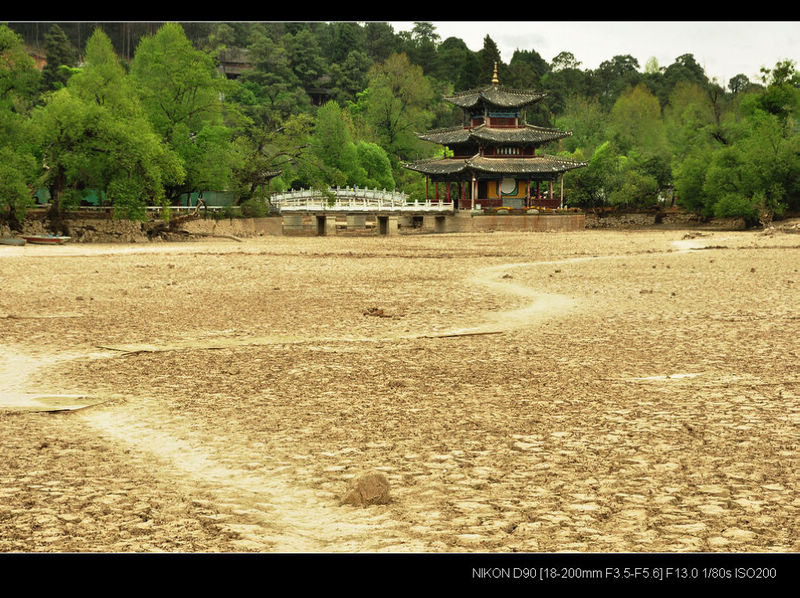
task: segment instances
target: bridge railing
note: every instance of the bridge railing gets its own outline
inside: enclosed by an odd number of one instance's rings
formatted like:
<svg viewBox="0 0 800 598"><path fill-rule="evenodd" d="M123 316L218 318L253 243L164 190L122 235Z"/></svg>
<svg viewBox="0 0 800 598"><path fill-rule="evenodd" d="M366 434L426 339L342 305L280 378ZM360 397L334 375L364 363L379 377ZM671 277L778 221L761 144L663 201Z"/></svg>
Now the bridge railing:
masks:
<svg viewBox="0 0 800 598"><path fill-rule="evenodd" d="M403 192L372 189L342 188L328 189L328 196L317 190L309 189L296 190L274 194L270 197L270 201L283 212L288 211L328 210L353 212L364 211L432 211L453 210L453 202L429 201L422 202L409 200L408 196Z"/></svg>

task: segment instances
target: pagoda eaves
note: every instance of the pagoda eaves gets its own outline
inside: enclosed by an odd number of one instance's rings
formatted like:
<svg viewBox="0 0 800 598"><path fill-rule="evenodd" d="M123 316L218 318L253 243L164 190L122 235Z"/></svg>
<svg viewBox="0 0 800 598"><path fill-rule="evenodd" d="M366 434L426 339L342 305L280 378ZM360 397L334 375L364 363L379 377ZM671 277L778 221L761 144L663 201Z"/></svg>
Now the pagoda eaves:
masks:
<svg viewBox="0 0 800 598"><path fill-rule="evenodd" d="M443 145L450 145L467 143L471 141L488 143L541 144L572 136L571 131L564 131L527 124L520 127L499 128L489 127L485 123L473 128L461 127L454 127L431 131L424 134L418 134L418 138Z"/></svg>
<svg viewBox="0 0 800 598"><path fill-rule="evenodd" d="M467 159L439 158L418 161L403 165L408 169L432 176L451 175L471 171L475 171L490 174L499 174L550 175L546 178L551 178L553 174L561 173L588 165L584 162L580 162L550 155L538 155L534 158L504 157L506 158L487 157L477 154Z"/></svg>
<svg viewBox="0 0 800 598"><path fill-rule="evenodd" d="M465 109L472 109L482 103L503 108L520 108L535 103L546 97L547 93L530 90L515 90L494 84L487 87L462 92L443 98L447 101Z"/></svg>

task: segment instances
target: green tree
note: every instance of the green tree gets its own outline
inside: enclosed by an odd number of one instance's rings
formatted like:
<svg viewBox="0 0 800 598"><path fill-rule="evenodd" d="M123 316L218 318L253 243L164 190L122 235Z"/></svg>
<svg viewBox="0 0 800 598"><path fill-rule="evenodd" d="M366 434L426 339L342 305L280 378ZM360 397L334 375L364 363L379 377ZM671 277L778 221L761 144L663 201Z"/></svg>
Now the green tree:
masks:
<svg viewBox="0 0 800 598"><path fill-rule="evenodd" d="M453 83L456 89L461 90L465 89L459 85L462 80L464 71L468 68L469 59L472 53L466 45L461 39L454 37L449 37L436 47L436 64L432 71L433 76Z"/></svg>
<svg viewBox="0 0 800 598"><path fill-rule="evenodd" d="M395 184L390 161L385 151L378 145L371 142L359 141L356 146L359 165L365 172L365 177L361 183L368 188L394 190Z"/></svg>
<svg viewBox="0 0 800 598"><path fill-rule="evenodd" d="M547 91L548 95L541 104L553 114L561 114L564 110L568 97L575 95L580 96L590 95L587 92L589 73L582 71L578 68L581 63L577 61L572 53L564 51L558 54L551 63L551 70L542 76L541 84Z"/></svg>
<svg viewBox="0 0 800 598"><path fill-rule="evenodd" d="M617 185L611 188L608 197L608 203L617 206L647 208L652 206L656 203L658 193L660 189L659 183L655 177L637 165L635 160L626 159L621 161Z"/></svg>
<svg viewBox="0 0 800 598"><path fill-rule="evenodd" d="M485 35L483 42L483 47L478 53L478 69L479 67L478 78L479 82L484 85L490 83L493 76L495 63L498 68L498 75L501 81L505 81L505 74L499 49L494 41L489 35Z"/></svg>
<svg viewBox="0 0 800 598"><path fill-rule="evenodd" d="M706 219L713 217L713 203L706 194L704 187L706 172L714 153L713 148L700 146L689 153L680 160L676 160L673 165L673 174L674 188L677 194L676 204Z"/></svg>
<svg viewBox="0 0 800 598"><path fill-rule="evenodd" d="M364 89L367 84L367 74L372 62L366 53L355 50L347 54L346 59L340 64L331 64L330 71L333 88L333 97L341 106L356 100L356 94Z"/></svg>
<svg viewBox="0 0 800 598"><path fill-rule="evenodd" d="M729 80L728 87L731 93L736 94L747 91L751 88L753 84L746 75L741 73L736 75Z"/></svg>
<svg viewBox="0 0 800 598"><path fill-rule="evenodd" d="M178 158L153 131L106 34L98 28L87 42L85 66L68 80L67 86L52 93L44 106L36 110L32 121L40 133L44 147L45 181L50 190L52 206L51 217L58 219L63 205L75 205L90 189L105 195L114 207L116 215L131 218L144 218L146 204L163 202L165 186L178 184L185 174Z"/></svg>
<svg viewBox="0 0 800 598"><path fill-rule="evenodd" d="M275 118L279 118L310 111L311 103L309 96L303 89L300 80L292 68L289 52L283 45L284 36L277 41L267 34L260 33L256 35L253 43L249 46L248 51L253 68L243 73L239 80L251 92L262 115L261 119L265 122Z"/></svg>
<svg viewBox="0 0 800 598"><path fill-rule="evenodd" d="M664 69L663 78L663 83L657 91L660 93L659 100L661 105L665 104L669 95L678 83L682 81L690 83L694 83L704 87L709 83L708 79L703 69L696 61L692 54L684 54L675 59L675 62Z"/></svg>
<svg viewBox="0 0 800 598"><path fill-rule="evenodd" d="M396 43L395 35L393 27L389 24L384 22L369 22L364 25L365 41L363 46L373 62L379 62L384 61L395 51Z"/></svg>
<svg viewBox="0 0 800 598"><path fill-rule="evenodd" d="M226 120L237 115L232 106L223 102L224 94L233 88L231 83L217 73L214 61L210 55L195 49L186 36L181 26L175 23L166 23L155 35L143 37L136 50L130 73L146 113L156 132L180 157L186 176L181 184L166 185L167 197L174 202L183 194L206 190L229 190L233 186L232 172L242 157L233 145L234 131Z"/></svg>
<svg viewBox="0 0 800 598"><path fill-rule="evenodd" d="M718 216L742 216L748 225L767 223L775 216L780 216L788 209L800 209L800 136L793 132L793 127L782 122L781 116L762 112L751 115L748 119L748 129L732 145L717 152L713 157L706 173L703 190L706 195L713 200L714 213Z"/></svg>
<svg viewBox="0 0 800 598"><path fill-rule="evenodd" d="M766 87L759 93L754 95L755 101L751 107L778 116L784 123L791 117L795 119L800 115L800 74L795 69L795 62L787 60L778 63L772 70L762 68L762 80Z"/></svg>
<svg viewBox="0 0 800 598"><path fill-rule="evenodd" d="M33 61L25 50L22 38L4 24L0 24L0 107L22 115L28 113L37 99L41 75L34 65Z"/></svg>
<svg viewBox="0 0 800 598"><path fill-rule="evenodd" d="M431 108L434 96L431 84L423 74L421 68L410 63L405 54L394 54L384 62L374 65L369 74L369 86L359 98L356 109L376 136L377 141L386 151L393 163L393 168L396 176L400 160L415 159L424 155L429 148L415 136L417 131L426 131L432 119Z"/></svg>
<svg viewBox="0 0 800 598"><path fill-rule="evenodd" d="M157 132L166 138L177 124L182 123L195 133L207 123L222 124L222 103L219 96L227 90L226 81L217 75L213 57L194 49L180 25L168 22L154 35L144 37L137 48L130 71L146 111Z"/></svg>
<svg viewBox="0 0 800 598"><path fill-rule="evenodd" d="M327 67L316 38L310 30L304 29L293 35L287 34L282 40L288 60L289 67L302 87L307 88L313 87L315 82L325 73Z"/></svg>
<svg viewBox="0 0 800 598"><path fill-rule="evenodd" d="M657 192L668 186L671 181L670 154L665 127L658 100L642 82L620 94L611 111L608 124L608 130L620 150L628 159L625 166L626 175L636 182L636 196L626 202L615 196L614 202L629 205L654 203ZM653 195L652 202L644 196L650 191L650 182L656 180L656 189Z"/></svg>
<svg viewBox="0 0 800 598"><path fill-rule="evenodd" d="M13 228L18 229L25 217L27 211L33 204L33 200L30 185L35 181L38 170L37 162L33 154L20 151L7 144L1 144L0 149L0 216L7 220Z"/></svg>
<svg viewBox="0 0 800 598"><path fill-rule="evenodd" d="M592 208L600 206L607 202L609 195L620 186L622 167L624 159L610 141L606 141L596 148L589 158L587 166L573 171L564 180L565 190L569 205L577 207ZM581 150L567 156L580 161L585 159L584 154Z"/></svg>
<svg viewBox="0 0 800 598"><path fill-rule="evenodd" d="M0 24L0 218L5 217L13 228L19 228L27 210L33 203L33 194L41 168L38 152L38 139L29 122L29 114L38 90L39 74L30 58L24 50L22 38L4 25Z"/></svg>
<svg viewBox="0 0 800 598"><path fill-rule="evenodd" d="M54 90L64 86L72 73L72 68L77 66L77 53L71 44L62 28L57 24L53 24L45 37L46 64L42 71L42 86L44 91Z"/></svg>
<svg viewBox="0 0 800 598"><path fill-rule="evenodd" d="M40 91L41 75L25 50L22 37L4 24L0 24L0 218L6 219L13 228L19 229L27 211L34 203L34 194L44 181L42 177L41 155L39 130L31 124L30 116Z"/></svg>
<svg viewBox="0 0 800 598"><path fill-rule="evenodd" d="M522 50L516 49L508 65L507 75L508 79L505 84L513 88L527 89L538 88L541 84L541 79L550 69L548 63L534 50Z"/></svg>
<svg viewBox="0 0 800 598"><path fill-rule="evenodd" d="M626 153L632 148L636 148L647 154L663 152L666 148L666 133L661 115L661 109L657 98L653 96L644 84L639 84L634 87L629 88L618 97L610 112L609 125L610 134L614 135L620 148Z"/></svg>
<svg viewBox="0 0 800 598"><path fill-rule="evenodd" d="M706 87L686 81L681 81L674 88L663 111L667 136L674 158L678 161L701 146L711 145L717 147L725 143L730 134L729 130L728 117L724 112L719 96L712 87Z"/></svg>
<svg viewBox="0 0 800 598"><path fill-rule="evenodd" d="M792 82L793 68L790 63L779 63L773 71L765 71L774 75L765 79L766 87L740 93L737 101L738 119L723 115L721 121L725 127L725 136L713 135L711 143L697 134L684 158L680 156L673 167L680 204L704 216L742 217L747 225L765 224L786 211L800 208L800 137L795 126L796 96L797 89ZM689 122L686 128L709 129ZM710 119L712 131L717 120L715 116Z"/></svg>
<svg viewBox="0 0 800 598"><path fill-rule="evenodd" d="M235 142L244 158L234 170L238 200L242 202L255 198L263 198L264 187L269 179L270 190L284 190L297 178L298 171L318 171L319 167L310 168L316 159L310 154L310 139L314 124L312 117L306 114L291 115L282 121L274 121L249 127L246 135L239 136Z"/></svg>
<svg viewBox="0 0 800 598"><path fill-rule="evenodd" d="M367 173L359 164L357 147L353 140L353 127L346 112L334 101L329 101L318 110L313 133L311 140L311 147L318 160L321 169L319 181L326 185L337 186L363 185Z"/></svg>
<svg viewBox="0 0 800 598"><path fill-rule="evenodd" d="M579 69L581 62L577 60L573 53L566 51L562 51L553 58L551 62L551 70L554 72L559 72L565 70L574 70Z"/></svg>
<svg viewBox="0 0 800 598"><path fill-rule="evenodd" d="M569 131L573 134L559 142L562 150L572 153L581 148L585 154L591 155L597 147L608 139L607 127L609 116L596 98L579 95L573 95L567 97L564 109L556 120L556 127L563 130Z"/></svg>
<svg viewBox="0 0 800 598"><path fill-rule="evenodd" d="M623 90L629 87L634 87L643 79L638 71L639 67L638 61L630 55L616 55L611 60L603 61L590 75L591 93L600 99L604 106L608 107L612 106Z"/></svg>
<svg viewBox="0 0 800 598"><path fill-rule="evenodd" d="M330 58L331 61L338 62L346 59L351 52L361 52L366 53L367 49L367 45L366 41L367 35L365 31L358 23L347 22L331 23L335 33L333 43L334 49Z"/></svg>
<svg viewBox="0 0 800 598"><path fill-rule="evenodd" d="M429 22L415 22L411 32L411 36L412 44L408 51L409 59L416 65L420 66L425 74L431 73L436 68L436 57L437 47L440 40L440 36L435 30L435 26Z"/></svg>
<svg viewBox="0 0 800 598"><path fill-rule="evenodd" d="M462 69L461 69L458 80L455 84L455 90L460 91L474 89L480 86L483 80L480 69L480 59L478 53L470 51L466 54Z"/></svg>

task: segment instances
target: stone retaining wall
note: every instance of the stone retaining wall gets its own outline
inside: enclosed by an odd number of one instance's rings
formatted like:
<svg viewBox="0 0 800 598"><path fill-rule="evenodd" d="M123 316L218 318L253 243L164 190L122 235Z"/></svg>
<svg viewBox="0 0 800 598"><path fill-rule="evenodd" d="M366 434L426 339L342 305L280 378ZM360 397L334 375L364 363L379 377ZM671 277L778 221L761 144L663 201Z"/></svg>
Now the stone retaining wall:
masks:
<svg viewBox="0 0 800 598"><path fill-rule="evenodd" d="M120 220L103 217L72 217L68 214L62 221L60 227L54 227L45 215L32 214L23 224L22 234L38 234L59 233L72 237L71 242L122 243L148 242L152 240L148 237L145 223L127 220ZM185 222L177 228L188 233L162 233L157 240L178 240L190 238L190 235L207 236L230 236L243 238L267 235L281 235L281 217L265 217L263 218L241 218L216 220L211 218L204 218ZM11 232L8 226L0 224L0 236L19 236Z"/></svg>
<svg viewBox="0 0 800 598"><path fill-rule="evenodd" d="M614 229L637 228L650 228L657 226L668 228L673 227L678 228L702 226L706 228L732 229L737 230L745 228L743 219L716 219L709 222L702 222L699 217L690 213L669 211L658 215L654 212L626 213L613 213L600 216L590 212L585 214L585 229L593 229L610 228Z"/></svg>
<svg viewBox="0 0 800 598"><path fill-rule="evenodd" d="M280 217L262 217L260 218L240 218L216 220L210 219L201 219L190 221L182 225L182 229L190 233L197 234L244 237L250 237L268 235L282 235L282 222Z"/></svg>
<svg viewBox="0 0 800 598"><path fill-rule="evenodd" d="M568 231L583 230L585 226L585 215L581 213L569 214L509 214L505 215L485 214L473 214L464 210L446 218L444 224L444 232L478 232L501 231L530 232L561 231Z"/></svg>

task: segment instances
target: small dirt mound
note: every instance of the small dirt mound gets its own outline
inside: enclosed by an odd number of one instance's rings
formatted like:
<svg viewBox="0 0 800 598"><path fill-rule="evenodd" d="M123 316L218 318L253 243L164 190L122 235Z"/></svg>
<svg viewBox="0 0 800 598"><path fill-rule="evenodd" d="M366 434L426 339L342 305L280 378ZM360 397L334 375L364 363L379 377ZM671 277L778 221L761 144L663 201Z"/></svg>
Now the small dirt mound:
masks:
<svg viewBox="0 0 800 598"><path fill-rule="evenodd" d="M384 474L374 471L362 475L350 481L347 492L342 499L342 503L351 505L364 507L369 505L388 504L390 500L388 480Z"/></svg>

